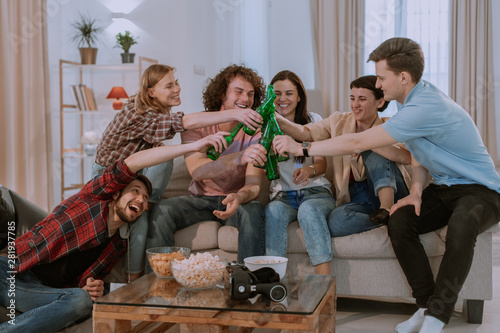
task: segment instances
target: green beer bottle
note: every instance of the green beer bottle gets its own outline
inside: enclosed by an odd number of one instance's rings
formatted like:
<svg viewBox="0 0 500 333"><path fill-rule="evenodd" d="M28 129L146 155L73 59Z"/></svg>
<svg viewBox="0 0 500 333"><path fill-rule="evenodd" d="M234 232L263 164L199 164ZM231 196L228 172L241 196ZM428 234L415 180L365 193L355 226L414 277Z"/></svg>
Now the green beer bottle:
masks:
<svg viewBox="0 0 500 333"><path fill-rule="evenodd" d="M240 130L244 125L243 123L239 123L229 131L229 135L225 136L225 139L227 143L227 147L229 147L229 145L233 143L235 137ZM214 146L212 146L207 150L207 155L210 159L214 160L218 159L220 155L225 149L223 147L223 149L220 153L216 150Z"/></svg>
<svg viewBox="0 0 500 333"><path fill-rule="evenodd" d="M262 105L257 108L256 112L258 112L262 117L264 122L264 126L267 121L267 117L272 114L273 114L275 110L274 101L275 97L276 99L276 94L274 94L273 87L272 85L268 85L267 90L266 96L266 100ZM247 126L246 125L243 129L245 133L251 136L253 136L254 135L256 131L251 129Z"/></svg>
<svg viewBox="0 0 500 333"><path fill-rule="evenodd" d="M280 175L277 162L277 158L273 150L271 149L269 153L268 152L267 160L265 164L265 168L268 180L272 180L279 179Z"/></svg>
<svg viewBox="0 0 500 333"><path fill-rule="evenodd" d="M259 140L259 144L260 144L266 149L267 153L268 161L269 159L270 151L272 151L271 147L274 136L273 130L273 126L272 122L267 122L267 123L263 131L264 131L260 139ZM265 168L267 163L267 161L263 166L259 165L255 165L256 167L261 168Z"/></svg>
<svg viewBox="0 0 500 333"><path fill-rule="evenodd" d="M273 140L275 135L284 135L284 134L279 127L277 120L273 113L269 118L269 122L272 124L273 130ZM288 153L286 153L286 156L284 156L280 154L276 155L277 161L279 162L286 161L290 158Z"/></svg>

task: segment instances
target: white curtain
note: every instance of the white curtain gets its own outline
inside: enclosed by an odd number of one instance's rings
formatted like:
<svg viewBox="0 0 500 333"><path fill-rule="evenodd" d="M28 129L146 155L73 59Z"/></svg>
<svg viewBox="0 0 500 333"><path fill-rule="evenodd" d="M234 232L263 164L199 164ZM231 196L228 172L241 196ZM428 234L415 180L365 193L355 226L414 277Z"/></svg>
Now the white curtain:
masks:
<svg viewBox="0 0 500 333"><path fill-rule="evenodd" d="M349 101L350 91L349 85L351 81L362 75L363 71L364 31L364 0L312 0L311 5L312 21L315 38L315 45L318 64L319 80L324 109L327 117L336 111L346 112L351 110Z"/></svg>
<svg viewBox="0 0 500 333"><path fill-rule="evenodd" d="M492 0L462 0L460 1L451 1L451 41L450 52L451 56L450 69L450 97L468 111L475 122L485 144L496 165L500 165L497 150L498 137L496 131L494 92L493 46L492 31Z"/></svg>
<svg viewBox="0 0 500 333"><path fill-rule="evenodd" d="M46 20L45 0L1 0L0 5L0 145L0 184L13 190L42 208L49 209L52 204L50 200L52 196L52 182L50 178L51 145L50 138L50 109L48 103L49 90L48 75Z"/></svg>

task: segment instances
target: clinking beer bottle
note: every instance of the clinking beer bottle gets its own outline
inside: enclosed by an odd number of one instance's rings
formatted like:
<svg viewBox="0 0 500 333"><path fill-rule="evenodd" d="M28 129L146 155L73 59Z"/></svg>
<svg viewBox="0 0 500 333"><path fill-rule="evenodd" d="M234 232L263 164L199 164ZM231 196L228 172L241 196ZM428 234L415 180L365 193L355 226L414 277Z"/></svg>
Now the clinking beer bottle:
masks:
<svg viewBox="0 0 500 333"><path fill-rule="evenodd" d="M267 157L267 160L265 164L265 168L268 180L272 180L279 179L280 177L277 160L277 158L273 150L271 149Z"/></svg>
<svg viewBox="0 0 500 333"><path fill-rule="evenodd" d="M273 113L269 118L269 121L272 125L273 135L273 140L275 135L284 135L279 126L277 122L276 118ZM277 160L278 162L287 161L290 157L288 153L286 153L286 156L284 156L280 154L276 155Z"/></svg>
<svg viewBox="0 0 500 333"><path fill-rule="evenodd" d="M256 112L258 112L262 117L264 122L266 122L266 115L268 115L273 114L275 109L274 104L274 99L276 98L276 94L274 94L273 87L272 85L268 85L267 90L266 96L266 100L261 106L257 108ZM251 129L247 126L246 125L243 129L243 131L247 134L252 136L254 135L256 131Z"/></svg>
<svg viewBox="0 0 500 333"><path fill-rule="evenodd" d="M239 124L232 128L229 132L230 134L224 137L227 143L228 148L230 146L229 145L233 143L235 137L240 130L244 125L243 123L239 123ZM220 153L216 150L214 146L212 146L207 150L207 155L210 159L214 160L218 159L220 155L225 149L223 147L223 149Z"/></svg>
<svg viewBox="0 0 500 333"><path fill-rule="evenodd" d="M273 130L273 126L272 122L268 121L263 131L263 133L260 139L259 140L259 144L260 144L266 149L267 153L268 161L269 159L270 151L272 151L271 147L274 136ZM263 166L259 165L256 165L256 167L261 168L266 168L266 166L268 162L266 162Z"/></svg>

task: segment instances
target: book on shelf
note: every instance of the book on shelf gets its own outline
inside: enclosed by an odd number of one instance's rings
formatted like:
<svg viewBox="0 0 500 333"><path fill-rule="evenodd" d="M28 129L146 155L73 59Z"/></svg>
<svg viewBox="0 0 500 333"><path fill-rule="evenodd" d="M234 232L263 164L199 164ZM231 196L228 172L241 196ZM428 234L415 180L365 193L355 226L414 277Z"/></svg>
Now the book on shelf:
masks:
<svg viewBox="0 0 500 333"><path fill-rule="evenodd" d="M70 85L70 92L72 96L77 108L80 110L81 110L81 107L80 102L78 98L76 90L76 86L74 85Z"/></svg>
<svg viewBox="0 0 500 333"><path fill-rule="evenodd" d="M97 110L97 105L94 94L92 89L82 84L77 85L71 85L70 90L75 101L77 108L82 111L93 110Z"/></svg>

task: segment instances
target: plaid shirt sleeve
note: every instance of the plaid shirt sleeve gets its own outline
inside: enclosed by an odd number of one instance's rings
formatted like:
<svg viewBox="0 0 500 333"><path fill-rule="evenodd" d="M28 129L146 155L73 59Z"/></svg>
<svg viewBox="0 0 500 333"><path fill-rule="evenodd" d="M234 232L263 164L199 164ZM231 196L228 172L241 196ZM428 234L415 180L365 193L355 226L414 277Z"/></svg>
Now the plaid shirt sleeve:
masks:
<svg viewBox="0 0 500 333"><path fill-rule="evenodd" d="M182 125L183 112L177 112L169 114L153 113L148 113L144 115L150 117L154 117L153 121L152 121L150 126L145 130L143 139L148 142L153 144L164 140L173 138L177 132L181 132L185 131Z"/></svg>
<svg viewBox="0 0 500 333"><path fill-rule="evenodd" d="M125 158L138 151L151 148L156 144L164 140L173 138L177 132L185 131L182 125L182 118L185 113L179 112L170 114L157 112L149 109L142 113L137 112L135 108L135 99L131 98L126 104L121 112L118 113L108 125L102 136L101 140L97 148L96 163L106 167L111 165L120 159Z"/></svg>
<svg viewBox="0 0 500 333"><path fill-rule="evenodd" d="M117 232L112 238L99 257L85 272L83 272L79 279L79 286L84 287L88 278L92 277L95 279L101 280L109 273L120 258L126 251L126 241L119 236L119 232Z"/></svg>
<svg viewBox="0 0 500 333"><path fill-rule="evenodd" d="M65 200L59 205L42 221L38 223L16 240L16 250L18 257L16 271L23 272L38 264L51 262L73 251L89 249L103 243L107 236L107 222L108 205L112 198L112 194L117 192L131 182L135 176L126 165L122 159L110 167L98 178L87 183L81 191ZM110 259L104 259L105 263L113 261Z"/></svg>
<svg viewBox="0 0 500 333"><path fill-rule="evenodd" d="M125 163L123 158L106 169L101 176L89 181L82 189L80 193L82 196L93 195L105 200L110 198L114 194L126 186L135 178L135 174L131 172L127 165Z"/></svg>

